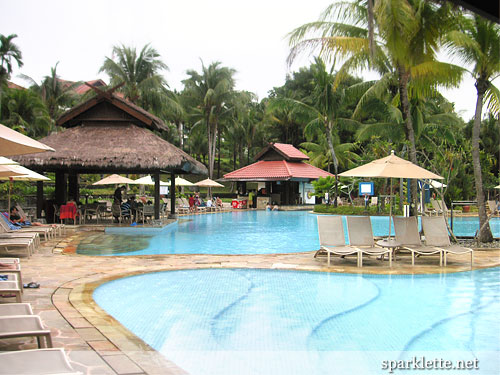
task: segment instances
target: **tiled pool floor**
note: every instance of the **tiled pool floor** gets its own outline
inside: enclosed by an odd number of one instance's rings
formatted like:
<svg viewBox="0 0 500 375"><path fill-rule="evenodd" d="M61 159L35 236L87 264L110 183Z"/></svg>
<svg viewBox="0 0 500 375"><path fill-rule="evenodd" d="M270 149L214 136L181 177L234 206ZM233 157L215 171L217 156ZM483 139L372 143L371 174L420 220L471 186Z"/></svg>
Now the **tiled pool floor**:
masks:
<svg viewBox="0 0 500 375"><path fill-rule="evenodd" d="M29 259L21 259L24 282L36 281L41 284L40 289L26 289L22 299L32 304L35 313L40 315L45 325L51 329L55 347L64 347L69 354L73 366L86 374L185 374L183 370L161 356L104 312L92 299L92 291L102 283L125 276L147 272L178 269L213 268L273 268L329 272L402 274L454 272L471 270L468 256L454 256L448 258L448 267L440 269L438 257L419 257L412 268L410 256L399 257L390 269L387 263L372 259L364 259L363 269L357 269L354 259L334 259L331 268L327 267L325 258L313 258L313 252L304 253L232 256L214 255L163 255L115 257L83 256L74 254L77 244L91 233L71 230L64 240L45 243L39 252ZM500 249L475 251L474 268L500 266ZM36 348L36 340L0 340L0 350L28 349ZM10 302L8 298L0 302Z"/></svg>

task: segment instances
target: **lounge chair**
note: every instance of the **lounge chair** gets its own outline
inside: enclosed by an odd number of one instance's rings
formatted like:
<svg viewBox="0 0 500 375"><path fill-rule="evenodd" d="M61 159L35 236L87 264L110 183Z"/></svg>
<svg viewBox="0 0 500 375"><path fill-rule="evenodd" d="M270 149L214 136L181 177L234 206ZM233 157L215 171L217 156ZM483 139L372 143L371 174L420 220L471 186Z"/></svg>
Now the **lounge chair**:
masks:
<svg viewBox="0 0 500 375"><path fill-rule="evenodd" d="M29 257L33 254L35 249L33 240L29 238L2 238L0 241L0 250L8 254L14 253L17 254L22 253Z"/></svg>
<svg viewBox="0 0 500 375"><path fill-rule="evenodd" d="M50 331L44 327L40 318L38 315L15 315L11 316L0 316L0 339L35 336L37 339L39 349L40 347L52 347L52 340Z"/></svg>
<svg viewBox="0 0 500 375"><path fill-rule="evenodd" d="M401 248L405 249L411 252L412 258L412 265L414 265L415 258L415 254L426 255L430 255L439 254L440 258L440 266L442 266L442 258L443 254L441 249L436 249L435 247L427 245L423 245L421 241L419 232L417 218L413 216L411 217L394 217L394 225L396 241L401 244Z"/></svg>
<svg viewBox="0 0 500 375"><path fill-rule="evenodd" d="M32 232L22 232L18 233L14 232L5 232L3 227L0 227L0 240L4 239L27 238L33 240L35 249L37 249L40 245L40 237L38 233Z"/></svg>
<svg viewBox="0 0 500 375"><path fill-rule="evenodd" d="M363 254L370 255L377 255L379 256L387 254L389 255L389 264L392 268L392 249L386 248L376 247L373 234L370 217L366 216L359 217L351 216L347 216L348 231L349 237L349 245L356 248L359 250L359 266L362 267L362 258Z"/></svg>
<svg viewBox="0 0 500 375"><path fill-rule="evenodd" d="M21 293L23 293L23 283L21 270L21 266L19 258L0 258L0 263L12 264L16 267L10 269L6 268L4 268L0 269L0 274L11 274L16 275L18 284L18 288L20 289Z"/></svg>
<svg viewBox="0 0 500 375"><path fill-rule="evenodd" d="M6 303L4 304L0 304L0 317L2 316L25 315L33 315L33 312L30 304L28 303Z"/></svg>
<svg viewBox="0 0 500 375"><path fill-rule="evenodd" d="M498 215L500 212L497 206L496 201L492 200L488 200L487 203L489 209L491 214L496 215Z"/></svg>
<svg viewBox="0 0 500 375"><path fill-rule="evenodd" d="M83 373L75 370L69 362L68 358L63 349L59 348L53 348L49 349L41 349L14 351L0 353L0 375L22 374L29 375L58 375L83 375Z"/></svg>
<svg viewBox="0 0 500 375"><path fill-rule="evenodd" d="M21 227L16 227L12 225L4 215L0 215L0 224L6 232L15 233L19 233L23 232L43 234L46 241L54 237L55 231L53 227L47 226L43 226Z"/></svg>
<svg viewBox="0 0 500 375"><path fill-rule="evenodd" d="M470 254L471 269L473 265L473 250L470 248L463 247L459 245L452 245L449 238L449 234L444 217L422 217L422 223L423 231L425 236L426 244L442 251L444 256L444 266L447 266L447 254L450 253L459 255L471 253Z"/></svg>
<svg viewBox="0 0 500 375"><path fill-rule="evenodd" d="M327 253L328 262L328 266L330 266L330 255L334 255L343 256L356 254L357 258L357 265L360 266L360 257L358 249L346 245L345 241L344 230L341 216L324 216L320 215L317 217L320 245L320 249L314 254L314 258L323 253Z"/></svg>
<svg viewBox="0 0 500 375"><path fill-rule="evenodd" d="M16 302L21 303L22 299L21 295L23 290L19 286L17 275L13 274L8 274L8 281L0 281L0 296L3 296L5 298L16 297Z"/></svg>
<svg viewBox="0 0 500 375"><path fill-rule="evenodd" d="M446 204L443 200L439 200L431 199L431 203L434 209L438 215L442 214L446 214L448 217L452 211L447 208ZM453 210L453 214L461 213L461 211L457 210Z"/></svg>
<svg viewBox="0 0 500 375"><path fill-rule="evenodd" d="M55 228L55 235L58 235L60 236L64 233L62 232L66 233L66 229L65 224L52 224L52 227ZM16 207L21 217L29 217L25 212L20 205L16 205Z"/></svg>

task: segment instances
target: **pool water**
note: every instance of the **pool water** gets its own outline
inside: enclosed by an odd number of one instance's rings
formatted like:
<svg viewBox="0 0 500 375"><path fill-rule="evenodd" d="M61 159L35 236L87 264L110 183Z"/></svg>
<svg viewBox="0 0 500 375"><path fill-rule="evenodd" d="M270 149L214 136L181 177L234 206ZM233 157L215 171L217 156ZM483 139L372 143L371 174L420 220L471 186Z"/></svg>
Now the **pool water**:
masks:
<svg viewBox="0 0 500 375"><path fill-rule="evenodd" d="M81 243L76 251L81 254L98 255L140 255L163 254L253 254L286 253L313 251L319 249L319 242L317 226L317 215L302 211L279 212L259 211L238 211L224 214L196 215L190 216L179 221L176 229L171 230L167 227L165 231L153 236L137 236L136 228L131 228L132 235L123 235L99 234L88 240ZM455 218L454 223L454 234L459 235L468 235L473 236L478 227L478 218ZM371 216L373 232L375 236L387 236L389 229L389 220L387 216ZM494 218L491 222L492 231L496 237L500 237L500 218ZM343 228L347 228L345 216Z"/></svg>
<svg viewBox="0 0 500 375"><path fill-rule="evenodd" d="M95 290L93 297L100 306L132 332L190 374L344 374L387 373L380 371L381 361L408 359L417 355L448 360L479 360L479 374L496 374L500 372L500 300L500 267L468 272L437 275L359 275L269 270L223 269L170 271L123 278L104 284Z"/></svg>

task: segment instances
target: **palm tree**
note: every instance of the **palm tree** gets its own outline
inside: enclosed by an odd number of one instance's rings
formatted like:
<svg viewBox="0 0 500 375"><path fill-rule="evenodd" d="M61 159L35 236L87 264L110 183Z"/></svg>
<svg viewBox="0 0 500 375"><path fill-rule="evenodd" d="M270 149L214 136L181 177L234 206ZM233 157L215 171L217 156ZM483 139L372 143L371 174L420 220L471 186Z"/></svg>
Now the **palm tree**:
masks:
<svg viewBox="0 0 500 375"><path fill-rule="evenodd" d="M22 59L22 54L18 46L11 41L18 36L14 34L7 36L0 34L0 113L1 111L2 91L8 80L9 80L13 70L12 64L13 60L17 63L18 67L22 67L23 64Z"/></svg>
<svg viewBox="0 0 500 375"><path fill-rule="evenodd" d="M470 19L465 20L463 30L450 32L447 36L448 43L451 53L459 57L467 64L474 65L470 73L475 80L477 96L472 137L472 155L476 195L479 211L480 231L477 238L481 242L491 242L493 238L488 222L486 211L485 199L481 169L480 152L480 140L481 120L484 102L488 101L489 109L498 117L500 106L500 91L491 82L500 75L500 26L476 15Z"/></svg>
<svg viewBox="0 0 500 375"><path fill-rule="evenodd" d="M5 83L10 77L12 73L13 69L12 65L14 61L19 67L23 66L22 58L22 54L18 46L11 41L18 36L14 34L7 36L0 34L0 84Z"/></svg>
<svg viewBox="0 0 500 375"><path fill-rule="evenodd" d="M285 98L273 100L277 105L291 105L309 112L311 118L304 129L304 134L310 139L320 133L326 137L329 151L333 162L334 172L337 178L339 162L335 150L333 137L338 131L340 127L358 127L360 123L351 119L341 117L341 111L350 97L354 97L367 89L368 84L357 84L348 88L335 86L335 75L332 74L333 67L327 72L325 64L321 58L316 58L313 67L313 91L308 101L315 104L309 105L300 101ZM336 185L335 204L337 203L338 190Z"/></svg>
<svg viewBox="0 0 500 375"><path fill-rule="evenodd" d="M104 62L99 71L108 74L110 78L110 85L114 86L124 82L124 86L120 90L124 95L126 99L148 110L151 110L156 112L161 110L166 81L160 73L163 70L168 70L167 66L160 58L160 54L148 44L144 46L138 55L135 47L127 47L122 44L121 46L114 46L112 52L112 57L106 57Z"/></svg>
<svg viewBox="0 0 500 375"><path fill-rule="evenodd" d="M54 123L63 112L74 105L77 100L77 96L73 90L82 83L78 82L70 82L61 80L57 74L57 69L59 62L51 69L51 74L44 77L43 81L39 84L30 77L25 75L20 76L31 84L30 89L39 94L48 111L50 117Z"/></svg>
<svg viewBox="0 0 500 375"><path fill-rule="evenodd" d="M2 101L0 117L2 123L31 137L39 138L48 134L51 129L51 121L46 108L39 95L30 89L23 90L15 89L7 89L2 97Z"/></svg>
<svg viewBox="0 0 500 375"><path fill-rule="evenodd" d="M341 81L349 70L370 68L382 74L381 83L389 80L388 74L397 76L399 100L406 130L406 137L409 143L409 155L412 162L418 165L416 150L414 129L410 109L410 98L412 93L408 89L410 81L414 83L414 90L423 92L438 85L456 86L461 78L461 70L451 65L437 62L435 58L439 39L453 24L449 5L444 4L439 7L424 0L376 0L373 9L375 28L378 32L374 37L375 45L370 49L369 31L364 27L372 20L367 13L367 7L364 0L359 0L352 3L344 3L334 4L325 11L320 21L307 24L295 29L289 36L292 48L289 57L290 64L298 54L305 51L313 51L320 47L320 55L329 58L348 58L337 75L337 80ZM412 180L412 199L414 208L417 198L416 180ZM329 21L337 15L345 23ZM320 33L320 36L308 37L312 34Z"/></svg>
<svg viewBox="0 0 500 375"><path fill-rule="evenodd" d="M209 177L213 178L216 151L217 139L219 135L219 128L221 117L230 112L231 103L233 95L235 70L230 68L220 66L221 62L215 62L206 67L202 60L202 74L192 70L186 72L191 77L183 81L185 88L185 94L189 98L191 106L196 111L195 115L199 117L199 121L206 125L208 145L208 163Z"/></svg>

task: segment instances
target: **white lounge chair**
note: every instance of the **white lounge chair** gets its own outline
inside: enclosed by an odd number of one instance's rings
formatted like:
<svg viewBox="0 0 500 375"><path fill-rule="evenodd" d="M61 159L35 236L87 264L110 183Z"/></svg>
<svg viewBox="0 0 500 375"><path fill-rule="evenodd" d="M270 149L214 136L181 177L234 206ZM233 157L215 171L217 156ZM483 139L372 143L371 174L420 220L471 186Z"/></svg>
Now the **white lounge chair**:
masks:
<svg viewBox="0 0 500 375"><path fill-rule="evenodd" d="M33 312L30 304L28 303L7 303L5 304L0 304L0 316L25 315L33 315Z"/></svg>
<svg viewBox="0 0 500 375"><path fill-rule="evenodd" d="M16 315L12 316L0 316L0 339L4 339L22 337L27 337L32 336L37 338L39 348L44 347L52 348L52 340L50 331L44 327L40 318L38 315Z"/></svg>
<svg viewBox="0 0 500 375"><path fill-rule="evenodd" d="M423 245L421 241L418 226L417 218L413 216L411 217L394 217L394 224L396 241L400 243L402 248L411 252L412 258L412 264L414 266L415 254L426 255L430 255L439 254L440 258L440 266L442 266L442 250L428 245ZM442 217L437 217L442 220Z"/></svg>
<svg viewBox="0 0 500 375"><path fill-rule="evenodd" d="M59 348L54 348L50 349L40 349L15 351L0 353L0 375L7 375L20 374L29 375L83 375L83 373L75 370L71 365L63 349Z"/></svg>
<svg viewBox="0 0 500 375"><path fill-rule="evenodd" d="M492 200L488 200L487 202L488 206L489 209L491 214L495 215L499 215L500 213L500 212L497 206L496 201Z"/></svg>
<svg viewBox="0 0 500 375"><path fill-rule="evenodd" d="M19 258L0 258L0 263L10 264L15 267L11 268L4 268L0 269L0 274L4 274L8 275L11 274L16 275L19 289L21 290L21 293L23 293L23 283L22 279L21 266Z"/></svg>
<svg viewBox="0 0 500 375"><path fill-rule="evenodd" d="M17 238L13 238L11 239L0 239L0 251L6 254L12 254L10 253L19 254L24 254L28 257L30 257L34 250L34 245L33 241L29 239Z"/></svg>
<svg viewBox="0 0 500 375"><path fill-rule="evenodd" d="M444 256L444 266L447 266L447 254L450 253L459 255L470 254L471 269L473 265L473 249L451 244L448 231L444 217L422 217L422 223L423 231L425 236L426 244L442 251Z"/></svg>
<svg viewBox="0 0 500 375"><path fill-rule="evenodd" d="M44 240L46 241L54 237L56 232L54 228L50 226L41 226L23 227L19 229L13 230L10 228L6 221L7 219L2 215L0 215L0 225L6 232L11 233L16 233L29 232L43 234L44 236Z"/></svg>
<svg viewBox="0 0 500 375"><path fill-rule="evenodd" d="M7 274L8 280L6 281L0 281L0 296L6 298L15 297L17 302L21 304L22 300L21 293L22 295L22 285L20 289L18 281L17 275L13 274Z"/></svg>
<svg viewBox="0 0 500 375"><path fill-rule="evenodd" d="M392 249L386 248L376 247L373 234L370 217L366 216L357 217L355 216L347 216L348 231L349 237L349 245L356 248L359 250L359 266L362 267L362 258L363 254L370 255L377 255L379 256L387 254L389 255L389 264L392 268Z"/></svg>
<svg viewBox="0 0 500 375"><path fill-rule="evenodd" d="M360 257L358 248L351 247L346 245L343 225L341 216L326 216L320 215L317 217L320 245L320 249L315 253L314 257L326 252L328 260L328 266L330 266L330 258L331 254L340 256L355 255L357 256L357 265L360 266Z"/></svg>

